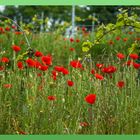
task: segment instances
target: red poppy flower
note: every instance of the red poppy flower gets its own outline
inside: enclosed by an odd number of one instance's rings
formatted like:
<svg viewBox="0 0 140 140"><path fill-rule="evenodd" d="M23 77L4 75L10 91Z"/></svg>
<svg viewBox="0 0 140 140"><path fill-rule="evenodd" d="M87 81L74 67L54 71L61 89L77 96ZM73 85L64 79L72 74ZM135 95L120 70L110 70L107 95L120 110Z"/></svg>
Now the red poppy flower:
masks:
<svg viewBox="0 0 140 140"><path fill-rule="evenodd" d="M21 71L24 67L23 66L23 64L20 60L17 64L17 66Z"/></svg>
<svg viewBox="0 0 140 140"><path fill-rule="evenodd" d="M135 38L136 41L140 41L140 38Z"/></svg>
<svg viewBox="0 0 140 140"><path fill-rule="evenodd" d="M134 33L131 31L129 32L127 33L131 35Z"/></svg>
<svg viewBox="0 0 140 140"><path fill-rule="evenodd" d="M74 39L72 38L70 38L70 42L74 42Z"/></svg>
<svg viewBox="0 0 140 140"><path fill-rule="evenodd" d="M90 125L86 122L82 122L81 121L80 126L85 127Z"/></svg>
<svg viewBox="0 0 140 140"><path fill-rule="evenodd" d="M12 48L15 52L19 52L21 49L19 46L15 45L13 45Z"/></svg>
<svg viewBox="0 0 140 140"><path fill-rule="evenodd" d="M72 51L76 50L75 49L71 47L69 50Z"/></svg>
<svg viewBox="0 0 140 140"><path fill-rule="evenodd" d="M95 70L93 68L91 71L91 74L95 74Z"/></svg>
<svg viewBox="0 0 140 140"><path fill-rule="evenodd" d="M74 84L74 82L70 80L67 81L68 86L72 87Z"/></svg>
<svg viewBox="0 0 140 140"><path fill-rule="evenodd" d="M37 76L40 77L43 75L41 73L37 73Z"/></svg>
<svg viewBox="0 0 140 140"><path fill-rule="evenodd" d="M84 32L86 31L86 27L83 26L82 29L83 33Z"/></svg>
<svg viewBox="0 0 140 140"><path fill-rule="evenodd" d="M102 72L110 74L116 72L117 68L114 66L110 66L102 68Z"/></svg>
<svg viewBox="0 0 140 140"><path fill-rule="evenodd" d="M120 59L124 59L126 57L121 53L117 53L117 57Z"/></svg>
<svg viewBox="0 0 140 140"><path fill-rule="evenodd" d="M62 70L63 75L65 75L69 74L69 73L68 69L64 68Z"/></svg>
<svg viewBox="0 0 140 140"><path fill-rule="evenodd" d="M41 61L47 65L52 65L52 56L50 55L46 55L48 56L42 56L41 60L43 60Z"/></svg>
<svg viewBox="0 0 140 140"><path fill-rule="evenodd" d="M96 94L90 94L86 96L85 99L86 102L92 105L93 104L95 103L96 98Z"/></svg>
<svg viewBox="0 0 140 140"><path fill-rule="evenodd" d="M6 88L11 88L12 86L12 84L4 84L3 87Z"/></svg>
<svg viewBox="0 0 140 140"><path fill-rule="evenodd" d="M56 66L54 67L55 71L60 72L64 71L63 70L63 66Z"/></svg>
<svg viewBox="0 0 140 140"><path fill-rule="evenodd" d="M139 69L140 68L140 64L138 63L133 62L133 66L135 69Z"/></svg>
<svg viewBox="0 0 140 140"><path fill-rule="evenodd" d="M35 61L33 59L29 58L26 60L27 65L30 67L34 67L35 65Z"/></svg>
<svg viewBox="0 0 140 140"><path fill-rule="evenodd" d="M98 63L97 62L96 67L100 69L101 68L105 65L103 64Z"/></svg>
<svg viewBox="0 0 140 140"><path fill-rule="evenodd" d="M52 101L56 100L56 97L51 95L47 97L48 99L48 100Z"/></svg>
<svg viewBox="0 0 140 140"><path fill-rule="evenodd" d="M103 76L97 73L95 75L96 79L103 80L105 78Z"/></svg>
<svg viewBox="0 0 140 140"><path fill-rule="evenodd" d="M120 39L119 35L118 37L117 35L116 40L119 41Z"/></svg>
<svg viewBox="0 0 140 140"><path fill-rule="evenodd" d="M130 66L132 63L131 59L130 61L129 59L125 64L128 66Z"/></svg>
<svg viewBox="0 0 140 140"><path fill-rule="evenodd" d="M48 66L44 65L40 65L39 69L43 71L44 71L48 70Z"/></svg>
<svg viewBox="0 0 140 140"><path fill-rule="evenodd" d="M18 131L19 134L22 135L26 135L26 132L22 131Z"/></svg>
<svg viewBox="0 0 140 140"><path fill-rule="evenodd" d="M76 42L79 43L81 41L78 39L76 39Z"/></svg>
<svg viewBox="0 0 140 140"><path fill-rule="evenodd" d="M5 31L10 31L10 29L11 28L7 27L6 26Z"/></svg>
<svg viewBox="0 0 140 140"><path fill-rule="evenodd" d="M4 70L4 67L2 66L0 66L0 71Z"/></svg>
<svg viewBox="0 0 140 140"><path fill-rule="evenodd" d="M56 80L56 76L54 75L50 76L54 79L52 80Z"/></svg>
<svg viewBox="0 0 140 140"><path fill-rule="evenodd" d="M16 29L17 27L13 25L12 26L11 25L12 29Z"/></svg>
<svg viewBox="0 0 140 140"><path fill-rule="evenodd" d="M76 60L74 60L70 62L70 65L75 68L82 68L82 63L81 65L80 61Z"/></svg>
<svg viewBox="0 0 140 140"><path fill-rule="evenodd" d="M38 60L34 60L33 59L34 63L33 67L40 69L42 65Z"/></svg>
<svg viewBox="0 0 140 140"><path fill-rule="evenodd" d="M83 35L86 36L84 37L89 36L89 32L85 31L84 30Z"/></svg>
<svg viewBox="0 0 140 140"><path fill-rule="evenodd" d="M4 32L4 30L1 26L0 28L0 33L3 34Z"/></svg>
<svg viewBox="0 0 140 140"><path fill-rule="evenodd" d="M23 33L19 31L16 31L15 34L17 35L21 35Z"/></svg>
<svg viewBox="0 0 140 140"><path fill-rule="evenodd" d="M10 60L6 57L3 57L1 60L1 62L6 63L10 62L8 61Z"/></svg>
<svg viewBox="0 0 140 140"><path fill-rule="evenodd" d="M139 58L138 54L130 54L129 56L130 58L135 60Z"/></svg>
<svg viewBox="0 0 140 140"><path fill-rule="evenodd" d="M128 39L129 38L124 38L123 40L125 43Z"/></svg>
<svg viewBox="0 0 140 140"><path fill-rule="evenodd" d="M64 41L68 40L66 39L68 38L63 38Z"/></svg>
<svg viewBox="0 0 140 140"><path fill-rule="evenodd" d="M59 74L54 70L53 69L52 74L53 76L57 76Z"/></svg>
<svg viewBox="0 0 140 140"><path fill-rule="evenodd" d="M36 51L34 55L37 57L42 57L43 55L40 51Z"/></svg>
<svg viewBox="0 0 140 140"><path fill-rule="evenodd" d="M117 87L122 88L123 88L125 84L124 81L120 81L117 83Z"/></svg>

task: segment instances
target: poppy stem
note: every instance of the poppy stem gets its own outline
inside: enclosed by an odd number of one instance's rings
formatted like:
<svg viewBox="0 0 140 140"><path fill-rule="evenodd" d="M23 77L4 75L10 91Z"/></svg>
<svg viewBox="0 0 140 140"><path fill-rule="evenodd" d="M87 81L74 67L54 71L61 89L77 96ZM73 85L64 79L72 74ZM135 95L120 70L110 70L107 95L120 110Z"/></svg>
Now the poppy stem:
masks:
<svg viewBox="0 0 140 140"><path fill-rule="evenodd" d="M92 110L92 106L91 104L89 110L89 115L90 125L92 128L93 122L93 114Z"/></svg>
<svg viewBox="0 0 140 140"><path fill-rule="evenodd" d="M14 65L13 69L15 72L16 66L16 61L15 63L16 59L16 54L14 50L13 53L13 61Z"/></svg>
<svg viewBox="0 0 140 140"><path fill-rule="evenodd" d="M4 76L6 80L7 74L7 67L5 62L4 67Z"/></svg>

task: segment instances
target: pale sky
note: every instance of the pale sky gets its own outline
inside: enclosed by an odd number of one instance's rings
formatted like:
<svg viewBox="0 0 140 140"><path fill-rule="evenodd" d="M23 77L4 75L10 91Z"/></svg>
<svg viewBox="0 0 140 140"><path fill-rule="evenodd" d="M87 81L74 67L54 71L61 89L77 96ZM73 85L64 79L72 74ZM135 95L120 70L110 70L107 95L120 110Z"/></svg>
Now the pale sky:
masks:
<svg viewBox="0 0 140 140"><path fill-rule="evenodd" d="M0 4L0 11L3 11L4 10L4 6L1 6Z"/></svg>

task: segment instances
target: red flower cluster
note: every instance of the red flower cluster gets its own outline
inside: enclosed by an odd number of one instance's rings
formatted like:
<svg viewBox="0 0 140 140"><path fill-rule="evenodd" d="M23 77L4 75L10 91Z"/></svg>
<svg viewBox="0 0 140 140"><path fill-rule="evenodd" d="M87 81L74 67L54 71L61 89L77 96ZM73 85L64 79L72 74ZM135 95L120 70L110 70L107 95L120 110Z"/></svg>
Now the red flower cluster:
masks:
<svg viewBox="0 0 140 140"><path fill-rule="evenodd" d="M61 72L65 75L69 74L69 73L68 69L67 69L62 66L56 66L54 67L55 71L60 72Z"/></svg>
<svg viewBox="0 0 140 140"><path fill-rule="evenodd" d="M128 39L129 38L124 38L123 40L125 43Z"/></svg>
<svg viewBox="0 0 140 140"><path fill-rule="evenodd" d="M133 62L133 66L135 69L139 69L140 68L140 64L138 63Z"/></svg>
<svg viewBox="0 0 140 140"><path fill-rule="evenodd" d="M10 27L5 27L5 31L10 31Z"/></svg>
<svg viewBox="0 0 140 140"><path fill-rule="evenodd" d="M19 31L17 31L16 30L15 35L21 35L23 33Z"/></svg>
<svg viewBox="0 0 140 140"><path fill-rule="evenodd" d="M19 52L21 49L19 46L15 45L13 45L12 48L15 52Z"/></svg>
<svg viewBox="0 0 140 140"><path fill-rule="evenodd" d="M52 56L50 55L46 55L48 56L42 56L41 58L42 62L46 65L52 65Z"/></svg>
<svg viewBox="0 0 140 140"><path fill-rule="evenodd" d="M74 42L74 39L72 38L70 38L70 42Z"/></svg>
<svg viewBox="0 0 140 140"><path fill-rule="evenodd" d="M136 41L140 41L140 38L135 38Z"/></svg>
<svg viewBox="0 0 140 140"><path fill-rule="evenodd" d="M126 56L121 53L117 53L117 57L120 59L124 59L125 57Z"/></svg>
<svg viewBox="0 0 140 140"><path fill-rule="evenodd" d="M35 61L33 59L29 58L26 60L26 62L29 68L30 67L34 67L35 65Z"/></svg>
<svg viewBox="0 0 140 140"><path fill-rule="evenodd" d="M44 71L48 70L48 66L46 65L40 65L39 68L40 70Z"/></svg>
<svg viewBox="0 0 140 140"><path fill-rule="evenodd" d="M9 61L10 60L6 57L2 57L1 60L2 63L8 63Z"/></svg>
<svg viewBox="0 0 140 140"><path fill-rule="evenodd" d="M114 66L110 66L102 68L102 72L110 74L116 72L117 68Z"/></svg>
<svg viewBox="0 0 140 140"><path fill-rule="evenodd" d="M6 88L11 88L12 86L12 84L4 84L3 87Z"/></svg>
<svg viewBox="0 0 140 140"><path fill-rule="evenodd" d="M93 104L95 103L96 98L96 94L90 94L86 96L85 99L86 102L92 105Z"/></svg>
<svg viewBox="0 0 140 140"><path fill-rule="evenodd" d="M0 28L0 34L1 34L5 33L3 28L1 26Z"/></svg>
<svg viewBox="0 0 140 140"><path fill-rule="evenodd" d="M125 84L124 81L120 81L117 83L117 87L122 88L123 88Z"/></svg>
<svg viewBox="0 0 140 140"><path fill-rule="evenodd" d="M82 65L79 60L74 60L70 62L70 66L72 66L74 68L82 68Z"/></svg>
<svg viewBox="0 0 140 140"><path fill-rule="evenodd" d="M74 82L70 80L67 81L68 86L72 87L73 85L74 87Z"/></svg>
<svg viewBox="0 0 140 140"><path fill-rule="evenodd" d="M134 33L131 31L127 33L130 35L132 35Z"/></svg>
<svg viewBox="0 0 140 140"><path fill-rule="evenodd" d="M139 58L138 54L130 54L129 57L134 60L138 59Z"/></svg>
<svg viewBox="0 0 140 140"><path fill-rule="evenodd" d="M4 67L2 66L0 66L0 71L4 70Z"/></svg>
<svg viewBox="0 0 140 140"><path fill-rule="evenodd" d="M82 29L83 33L84 32L86 31L86 27L83 26Z"/></svg>
<svg viewBox="0 0 140 140"><path fill-rule="evenodd" d="M81 121L80 126L85 127L90 125L86 122L82 122Z"/></svg>
<svg viewBox="0 0 140 140"><path fill-rule="evenodd" d="M22 135L26 135L26 132L22 131L18 131L19 134Z"/></svg>
<svg viewBox="0 0 140 140"><path fill-rule="evenodd" d="M52 80L56 80L56 78L58 74L54 69L52 72L52 76L50 76L54 79Z"/></svg>
<svg viewBox="0 0 140 140"><path fill-rule="evenodd" d="M93 68L91 71L91 74L95 75L93 74L95 74L95 70Z"/></svg>
<svg viewBox="0 0 140 140"><path fill-rule="evenodd" d="M131 59L130 61L129 59L125 64L128 66L130 66L132 63Z"/></svg>
<svg viewBox="0 0 140 140"><path fill-rule="evenodd" d="M100 69L101 68L105 65L104 64L98 63L97 62L96 67Z"/></svg>
<svg viewBox="0 0 140 140"><path fill-rule="evenodd" d="M16 29L17 27L14 25L11 26L12 29Z"/></svg>
<svg viewBox="0 0 140 140"><path fill-rule="evenodd" d="M75 49L71 47L69 50L72 51L76 50Z"/></svg>
<svg viewBox="0 0 140 140"><path fill-rule="evenodd" d="M56 97L51 95L47 97L48 99L48 100L52 101L56 100Z"/></svg>
<svg viewBox="0 0 140 140"><path fill-rule="evenodd" d="M118 35L116 38L117 42L118 41L121 39Z"/></svg>
<svg viewBox="0 0 140 140"><path fill-rule="evenodd" d="M17 64L17 66L21 71L24 67L23 66L23 64L20 60Z"/></svg>
<svg viewBox="0 0 140 140"><path fill-rule="evenodd" d="M37 57L42 57L43 56L42 52L38 51L36 51L34 55Z"/></svg>
<svg viewBox="0 0 140 140"><path fill-rule="evenodd" d="M103 80L105 78L103 76L97 73L95 75L96 79Z"/></svg>
<svg viewBox="0 0 140 140"><path fill-rule="evenodd" d="M76 39L76 42L79 43L81 41L78 39Z"/></svg>

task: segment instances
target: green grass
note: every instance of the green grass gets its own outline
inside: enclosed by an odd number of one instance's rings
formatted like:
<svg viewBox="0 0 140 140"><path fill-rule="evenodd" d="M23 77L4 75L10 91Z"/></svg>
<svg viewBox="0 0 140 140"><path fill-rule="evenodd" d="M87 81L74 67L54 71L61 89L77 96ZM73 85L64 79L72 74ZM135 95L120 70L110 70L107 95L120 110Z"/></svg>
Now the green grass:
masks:
<svg viewBox="0 0 140 140"><path fill-rule="evenodd" d="M93 37L92 35L88 37L79 36L75 37L81 40L79 43L74 42L72 43L68 40L64 41L62 35L51 33L35 34L27 36L30 40L31 46L34 50L39 50L45 55L52 54L53 62L47 71L43 72L37 69L31 68L20 70L17 67L11 68L16 61L16 60L13 56L13 51L11 48L12 42L18 45L22 39L25 41L22 35L17 37L11 33L5 34L1 34L0 38L2 42L0 46L1 51L0 54L0 58L3 56L7 56L10 60L14 60L6 67L6 70L0 71L0 134L17 134L22 131L28 134L140 134L140 109L139 111L140 103L140 88L139 84L136 80L138 70L134 69L133 66L128 67L126 66L122 67L122 64L125 63L126 59L121 61L117 59L116 54L118 52L124 53L126 56L128 53L126 47L131 45L136 35L122 35L121 38L128 37L130 41L126 42L120 41L117 42L114 35L105 38L101 44L92 49L92 54L93 62L84 61L83 65L85 69L81 70L73 68L69 64L71 60L77 59L83 56L81 49L82 42L88 39L92 41ZM92 106L92 111L93 115L92 122L92 126L80 126L80 122L87 122L89 125L91 121L89 109L91 107L84 99L86 95L91 93L96 94L97 98L95 102ZM96 63L104 63L104 65L112 65L117 67L117 71L113 73L111 78L107 75L102 73L101 70L96 67ZM56 65L64 66L69 70L69 74L65 76L60 73L55 82L51 77L51 72ZM104 80L102 81L95 78L96 77L89 72L93 67L96 71L104 76ZM121 80L125 81L125 85L121 90L116 86L117 82ZM17 56L23 52L29 47L25 44L21 45L22 51L15 55ZM56 101L50 101L46 98L50 95L56 96ZM75 83L73 87L69 87L67 84L67 80L71 80ZM12 88L5 88L3 84L12 84ZM111 46L108 43L109 40L114 40L115 44ZM75 51L69 51L71 47L75 48ZM39 72L43 75L40 77L36 76Z"/></svg>

